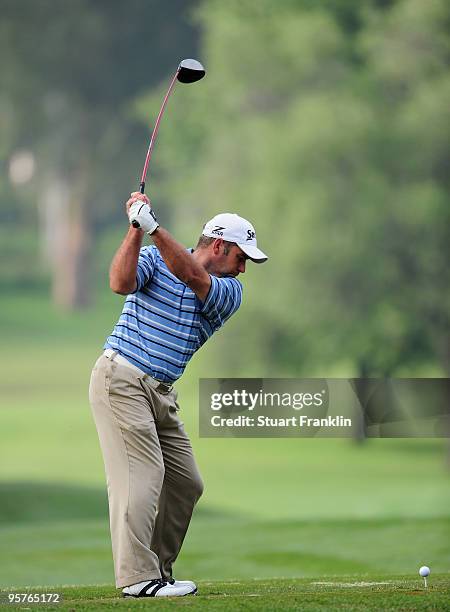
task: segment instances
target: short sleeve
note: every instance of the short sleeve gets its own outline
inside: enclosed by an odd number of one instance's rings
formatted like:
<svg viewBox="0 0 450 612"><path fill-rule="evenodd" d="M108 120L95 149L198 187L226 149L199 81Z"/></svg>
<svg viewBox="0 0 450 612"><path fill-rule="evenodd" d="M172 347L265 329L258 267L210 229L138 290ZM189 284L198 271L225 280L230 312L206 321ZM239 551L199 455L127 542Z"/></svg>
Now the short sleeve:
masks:
<svg viewBox="0 0 450 612"><path fill-rule="evenodd" d="M208 320L214 329L221 327L229 317L236 312L240 305L242 300L242 285L236 278L219 278L211 275L211 287L201 310L202 315Z"/></svg>
<svg viewBox="0 0 450 612"><path fill-rule="evenodd" d="M152 277L155 269L156 261L156 255L154 246L141 247L138 261L137 272L136 276L137 286L136 291L138 291L144 287Z"/></svg>

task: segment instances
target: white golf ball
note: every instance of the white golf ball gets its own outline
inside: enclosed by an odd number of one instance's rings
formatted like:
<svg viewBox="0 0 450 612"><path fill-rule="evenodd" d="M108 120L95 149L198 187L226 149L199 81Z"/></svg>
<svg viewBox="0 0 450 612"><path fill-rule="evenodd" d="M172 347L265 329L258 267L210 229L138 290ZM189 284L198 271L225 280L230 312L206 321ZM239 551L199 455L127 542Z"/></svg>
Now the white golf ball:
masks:
<svg viewBox="0 0 450 612"><path fill-rule="evenodd" d="M419 573L421 577L425 577L429 576L430 572L431 571L429 567L425 566L421 566L419 570Z"/></svg>

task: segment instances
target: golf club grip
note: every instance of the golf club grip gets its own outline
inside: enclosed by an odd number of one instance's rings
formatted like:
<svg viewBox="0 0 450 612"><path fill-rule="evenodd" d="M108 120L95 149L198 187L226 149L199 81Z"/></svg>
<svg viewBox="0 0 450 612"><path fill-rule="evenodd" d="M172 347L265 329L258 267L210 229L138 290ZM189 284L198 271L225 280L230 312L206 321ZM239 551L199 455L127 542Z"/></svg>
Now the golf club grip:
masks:
<svg viewBox="0 0 450 612"><path fill-rule="evenodd" d="M144 194L145 190L145 182L141 182L140 185L139 190L141 194ZM138 221L137 220L133 220L131 224L134 228L139 229L140 227L140 225Z"/></svg>

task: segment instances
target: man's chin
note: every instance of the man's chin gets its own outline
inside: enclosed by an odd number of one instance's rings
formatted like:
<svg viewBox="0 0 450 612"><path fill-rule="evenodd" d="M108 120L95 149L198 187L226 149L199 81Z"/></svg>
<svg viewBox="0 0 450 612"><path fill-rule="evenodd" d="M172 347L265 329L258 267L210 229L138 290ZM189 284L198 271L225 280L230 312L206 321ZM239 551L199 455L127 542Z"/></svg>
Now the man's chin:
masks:
<svg viewBox="0 0 450 612"><path fill-rule="evenodd" d="M230 273L226 273L218 272L216 273L211 273L215 276L221 278L235 278L240 274L238 273L234 273L236 274Z"/></svg>

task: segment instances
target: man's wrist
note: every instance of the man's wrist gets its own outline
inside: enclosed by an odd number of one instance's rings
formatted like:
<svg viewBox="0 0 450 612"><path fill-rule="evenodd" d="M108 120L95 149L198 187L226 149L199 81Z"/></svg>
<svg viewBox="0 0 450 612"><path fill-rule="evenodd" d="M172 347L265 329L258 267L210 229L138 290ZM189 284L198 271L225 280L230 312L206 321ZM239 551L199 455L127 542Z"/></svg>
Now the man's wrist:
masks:
<svg viewBox="0 0 450 612"><path fill-rule="evenodd" d="M144 235L144 231L140 228L136 228L130 224L129 227L127 234L128 239L134 242L138 242L140 244L142 243Z"/></svg>

